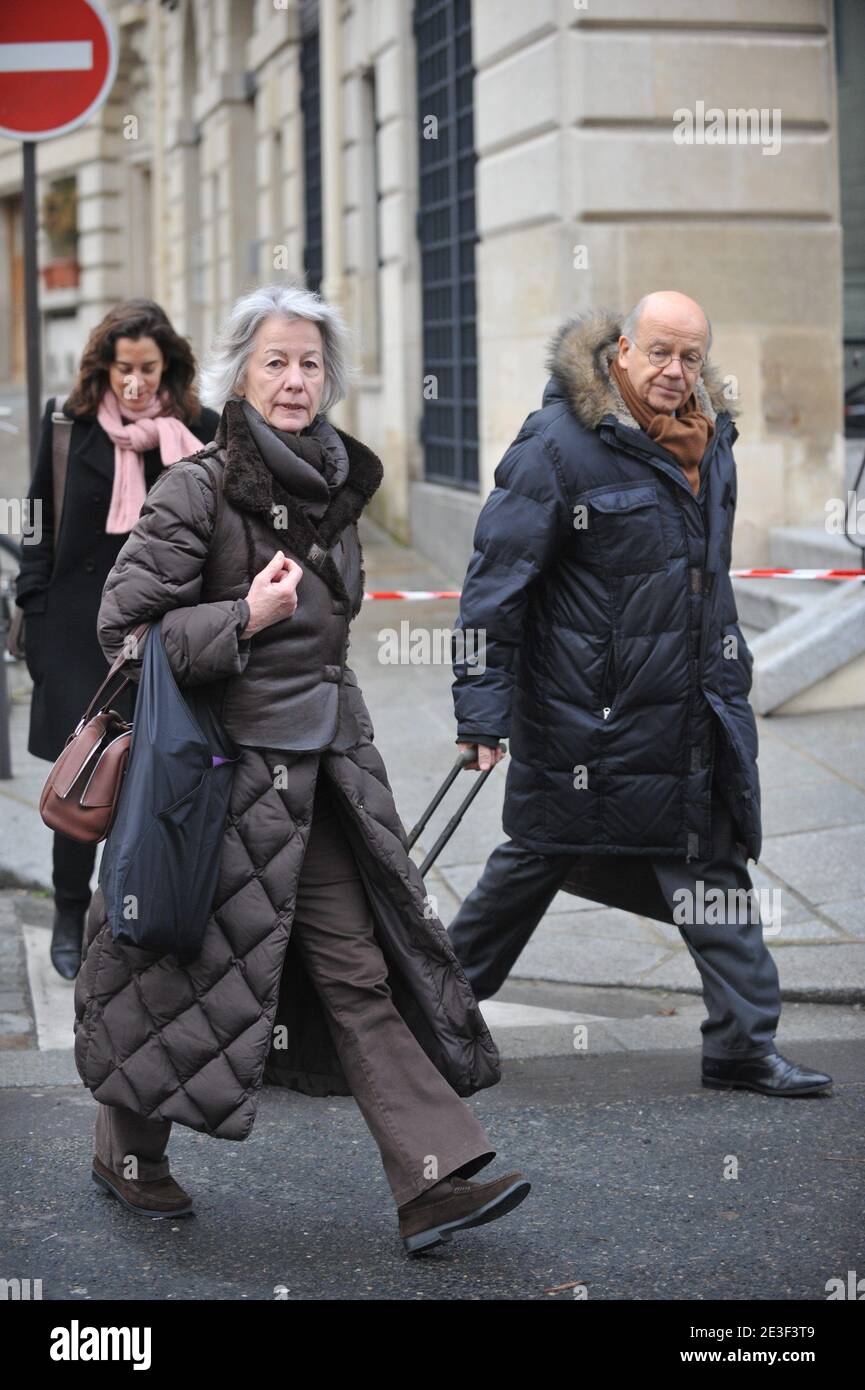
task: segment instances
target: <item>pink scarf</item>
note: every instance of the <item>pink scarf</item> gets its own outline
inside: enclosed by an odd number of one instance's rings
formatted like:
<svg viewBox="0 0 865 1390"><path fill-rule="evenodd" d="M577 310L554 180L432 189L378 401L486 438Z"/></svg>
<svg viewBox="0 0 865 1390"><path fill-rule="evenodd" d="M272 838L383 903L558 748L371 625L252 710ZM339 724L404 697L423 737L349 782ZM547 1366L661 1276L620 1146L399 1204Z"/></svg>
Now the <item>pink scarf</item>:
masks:
<svg viewBox="0 0 865 1390"><path fill-rule="evenodd" d="M178 418L162 413L173 406L168 393L157 393L143 409L133 410L120 400L111 388L107 386L96 413L98 422L114 443L114 481L106 528L107 533L117 534L132 531L146 496L145 474L143 454L158 445L163 463L167 466L201 449L203 444Z"/></svg>

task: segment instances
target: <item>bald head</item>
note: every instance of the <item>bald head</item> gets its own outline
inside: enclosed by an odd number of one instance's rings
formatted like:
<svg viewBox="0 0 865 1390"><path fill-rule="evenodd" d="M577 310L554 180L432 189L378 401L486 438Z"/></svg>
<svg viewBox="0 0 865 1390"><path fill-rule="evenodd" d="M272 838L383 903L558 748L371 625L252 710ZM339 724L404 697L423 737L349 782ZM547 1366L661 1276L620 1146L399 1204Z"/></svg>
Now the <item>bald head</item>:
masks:
<svg viewBox="0 0 865 1390"><path fill-rule="evenodd" d="M712 337L711 325L702 307L692 298L674 290L655 291L643 297L626 316L622 326L622 335L633 339L646 315L650 323L670 327L702 330L705 334L704 356L711 347Z"/></svg>
<svg viewBox="0 0 865 1390"><path fill-rule="evenodd" d="M651 293L643 297L625 318L619 340L619 366L629 372L629 379L640 398L657 411L672 414L690 395L700 370L692 371L680 361L683 356L706 358L712 341L711 326L703 309L696 301L678 291L666 290ZM652 364L647 354L654 349L665 350L672 359L661 368Z"/></svg>

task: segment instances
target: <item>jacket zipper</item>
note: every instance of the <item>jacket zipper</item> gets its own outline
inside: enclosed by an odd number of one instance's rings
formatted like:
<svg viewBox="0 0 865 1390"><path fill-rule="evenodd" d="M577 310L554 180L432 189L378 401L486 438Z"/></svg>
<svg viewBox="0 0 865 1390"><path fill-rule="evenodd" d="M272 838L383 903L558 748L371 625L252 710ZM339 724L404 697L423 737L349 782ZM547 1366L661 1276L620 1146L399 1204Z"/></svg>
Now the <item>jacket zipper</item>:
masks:
<svg viewBox="0 0 865 1390"><path fill-rule="evenodd" d="M678 469L674 470L674 464L667 468L663 461L631 445L630 441L622 440L613 427L613 435L619 447L673 479L675 485L684 489L691 504L696 507L705 539L709 540L705 520L698 498ZM705 609L703 610L698 645L698 681L701 677L708 637ZM707 480L710 467L720 442L720 434L716 427L710 447L707 471Z"/></svg>
<svg viewBox="0 0 865 1390"><path fill-rule="evenodd" d="M613 430L614 436L619 447L672 478L675 484L682 487L688 495L689 502L696 507L705 539L709 541L705 518L698 497L678 470L665 467L662 461L630 445ZM708 628L706 618L706 599L704 594L701 628L697 645L698 651L696 680L701 689L702 673L708 636ZM709 469L720 442L720 434L716 427L711 445L706 473L708 482ZM734 758L741 770L741 762L731 737L722 719L718 715L718 720L731 747ZM605 669L604 686L605 690L613 643ZM611 706L603 705L603 716L605 720L609 717ZM750 804L751 792L742 791L746 801ZM686 863L695 856L686 853ZM701 582L701 591L706 587ZM691 659L689 650L689 665Z"/></svg>
<svg viewBox="0 0 865 1390"><path fill-rule="evenodd" d="M611 672L615 671L614 637L611 635L605 663L602 685L602 713L605 720L609 718L616 693L615 685L613 686L611 695L607 694L611 688Z"/></svg>

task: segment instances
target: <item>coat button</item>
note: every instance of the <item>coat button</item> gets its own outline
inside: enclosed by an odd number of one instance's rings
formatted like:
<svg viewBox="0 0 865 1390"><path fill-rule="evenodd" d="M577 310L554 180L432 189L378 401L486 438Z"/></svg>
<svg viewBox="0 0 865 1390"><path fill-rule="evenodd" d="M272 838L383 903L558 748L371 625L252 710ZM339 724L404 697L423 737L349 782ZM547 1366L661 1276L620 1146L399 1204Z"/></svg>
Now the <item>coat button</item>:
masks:
<svg viewBox="0 0 865 1390"><path fill-rule="evenodd" d="M103 494L99 492L95 492L91 494L91 502L97 503L103 500Z"/></svg>
<svg viewBox="0 0 865 1390"><path fill-rule="evenodd" d="M87 559L84 563L83 567L86 572L93 572L95 569L95 562L91 559Z"/></svg>

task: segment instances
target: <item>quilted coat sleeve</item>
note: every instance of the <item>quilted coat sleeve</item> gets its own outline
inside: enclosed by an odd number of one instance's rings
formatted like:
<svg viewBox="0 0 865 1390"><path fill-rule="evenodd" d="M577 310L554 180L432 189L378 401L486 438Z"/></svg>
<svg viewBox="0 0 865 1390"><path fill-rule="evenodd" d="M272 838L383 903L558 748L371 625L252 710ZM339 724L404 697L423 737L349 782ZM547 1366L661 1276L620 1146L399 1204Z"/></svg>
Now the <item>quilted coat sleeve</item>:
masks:
<svg viewBox="0 0 865 1390"><path fill-rule="evenodd" d="M124 544L104 585L97 623L98 640L109 663L124 649L124 639L139 623L163 617L162 630L167 658L179 686L190 686L241 674L248 663L251 639L239 640L251 616L245 598L200 603L202 573L215 524L217 500L210 473L200 463L181 461L166 468L150 488L137 521ZM124 672L136 680L140 675L141 657L129 659Z"/></svg>
<svg viewBox="0 0 865 1390"><path fill-rule="evenodd" d="M555 455L539 433L521 432L495 469L494 486L478 517L474 535L474 548L463 585L455 633L466 633L453 639L453 697L458 728L457 740L489 742L509 736L515 658L520 650L530 587L552 565L573 524L566 490ZM472 656L479 658L472 673Z"/></svg>

